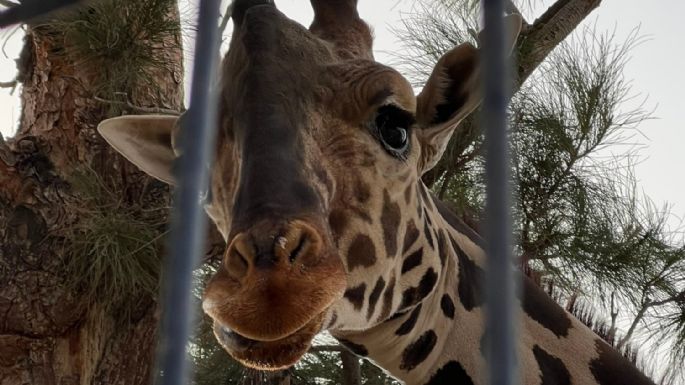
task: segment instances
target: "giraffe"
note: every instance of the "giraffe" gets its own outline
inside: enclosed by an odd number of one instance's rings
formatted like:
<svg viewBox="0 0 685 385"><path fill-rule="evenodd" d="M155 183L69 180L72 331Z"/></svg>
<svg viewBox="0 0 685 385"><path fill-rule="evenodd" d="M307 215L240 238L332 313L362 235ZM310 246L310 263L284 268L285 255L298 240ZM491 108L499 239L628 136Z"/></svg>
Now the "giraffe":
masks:
<svg viewBox="0 0 685 385"><path fill-rule="evenodd" d="M371 30L359 17L356 0L311 0L315 15L309 30L284 16L270 0L236 0L233 5L234 28L230 48L223 61L216 160L211 166L210 196L204 208L228 244L219 268L206 287L202 308L213 320L216 339L232 356L245 365L266 370L286 368L297 362L307 351L315 335L325 329L356 354L366 357L408 385L482 384L486 381L483 348L483 302L480 290L485 256L482 239L427 190L420 177L437 163L457 125L480 104L478 50L467 42L456 47L440 58L423 90L416 97L410 84L396 71L373 60ZM522 384L651 384L650 380L527 279L523 278L521 324L518 346ZM148 174L173 185L172 163L179 155L178 118L165 116L126 116L103 121L98 129L109 144ZM514 45L522 22L518 15L508 15L504 20L511 30L510 47Z"/></svg>

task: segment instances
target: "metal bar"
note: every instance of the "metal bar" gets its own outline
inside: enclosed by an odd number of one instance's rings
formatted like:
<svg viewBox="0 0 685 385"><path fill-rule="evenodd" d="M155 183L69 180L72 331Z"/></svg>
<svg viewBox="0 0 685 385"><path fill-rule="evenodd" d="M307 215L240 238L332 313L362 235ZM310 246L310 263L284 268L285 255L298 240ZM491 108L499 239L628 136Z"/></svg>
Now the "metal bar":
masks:
<svg viewBox="0 0 685 385"><path fill-rule="evenodd" d="M505 47L504 4L503 0L481 0L484 15L483 62L482 66L484 97L481 120L486 133L486 165L487 187L486 214L487 266L486 289L486 327L488 382L492 385L514 385L520 382L517 369L516 344L517 339L516 296L515 273L512 261L511 222L510 150L508 141L506 109L508 105L511 67L508 62L508 54Z"/></svg>
<svg viewBox="0 0 685 385"><path fill-rule="evenodd" d="M207 165L213 160L217 120L217 105L215 79L219 45L218 17L220 13L220 0L201 0L198 18L190 106L182 122L183 154L180 160L178 184L175 191L175 208L173 214L169 242L170 253L167 257L164 275L161 333L159 347L157 373L159 383L166 385L186 384L188 380L188 362L186 350L193 322L192 295L192 269L200 259L207 233L207 220L198 199L208 182L209 175Z"/></svg>
<svg viewBox="0 0 685 385"><path fill-rule="evenodd" d="M74 5L81 0L24 0L21 4L9 8L1 12L0 13L0 29L14 24L21 23L57 10L66 6Z"/></svg>

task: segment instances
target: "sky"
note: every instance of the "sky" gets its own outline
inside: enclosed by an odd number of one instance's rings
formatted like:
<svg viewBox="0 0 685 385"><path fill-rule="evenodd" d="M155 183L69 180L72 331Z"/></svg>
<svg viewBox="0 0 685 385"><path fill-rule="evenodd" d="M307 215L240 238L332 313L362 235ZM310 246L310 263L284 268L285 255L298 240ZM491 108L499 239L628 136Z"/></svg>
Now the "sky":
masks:
<svg viewBox="0 0 685 385"><path fill-rule="evenodd" d="M633 81L633 90L647 97L647 108L654 108L654 119L643 122L638 128L647 137L641 141L646 145L643 151L643 161L635 167L639 185L650 198L657 204L668 202L673 203L673 213L683 218L685 213L685 178L680 177L685 161L685 151L681 148L685 141L685 126L681 115L685 110L685 75L682 70L685 66L685 53L682 39L685 34L685 25L682 20L685 13L685 2L678 0L664 0L648 2L633 0L605 0L597 13L596 20L598 25L608 30L615 28L619 38L627 36L635 27L640 27L640 32L647 40L632 51L632 57L625 69L625 77Z"/></svg>

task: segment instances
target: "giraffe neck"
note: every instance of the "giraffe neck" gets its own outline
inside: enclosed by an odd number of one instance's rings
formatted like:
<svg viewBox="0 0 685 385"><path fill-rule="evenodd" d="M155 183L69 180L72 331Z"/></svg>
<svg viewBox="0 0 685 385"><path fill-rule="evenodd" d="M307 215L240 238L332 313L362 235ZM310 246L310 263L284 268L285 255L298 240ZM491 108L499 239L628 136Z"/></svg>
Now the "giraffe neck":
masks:
<svg viewBox="0 0 685 385"><path fill-rule="evenodd" d="M430 250L441 255L442 267L432 291L416 304L405 309L400 302L397 312L388 320L366 331L335 334L339 339L356 353L367 357L408 385L425 385L484 384L486 371L483 339L484 317L481 291L485 258L482 239L436 199L425 193L420 201L419 212L424 212L422 225L430 224L430 229L425 230L422 239L423 243L405 250L404 261L410 260L417 249ZM593 332L558 305L526 277L522 277L521 318L518 342L519 365L522 383L527 385L606 384L644 385L653 383L630 363L597 337ZM420 284L404 292L422 288Z"/></svg>

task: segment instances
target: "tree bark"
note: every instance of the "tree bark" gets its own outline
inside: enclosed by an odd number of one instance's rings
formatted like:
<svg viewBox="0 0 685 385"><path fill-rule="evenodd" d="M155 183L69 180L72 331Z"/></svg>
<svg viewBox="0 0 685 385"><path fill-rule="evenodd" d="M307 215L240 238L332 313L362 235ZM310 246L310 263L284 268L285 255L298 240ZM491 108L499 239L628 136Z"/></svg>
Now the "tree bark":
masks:
<svg viewBox="0 0 685 385"><path fill-rule="evenodd" d="M0 145L0 384L66 385L77 384L146 384L150 382L158 320L155 295L134 292L125 304L130 311L123 320L109 308L87 296L70 282L74 279L65 274L64 265L69 262L69 251L76 240L71 229L83 221L84 193L75 187L71 177L84 167L99 176L107 186L117 186L124 196L117 196L121 208L168 205L168 187L144 175L110 149L95 131L97 124L108 116L109 107L95 100L96 93L92 75L93 68L87 68L86 58L73 56L63 45L69 42L54 38L60 30L28 25L19 78L23 81L21 125L15 137ZM164 42L165 48L157 59L169 65L153 71L157 87L135 83L126 91L136 105L160 105L179 110L183 107L181 34L175 33ZM160 235L165 229L166 213L160 209L156 215ZM174 9L166 16L179 23L178 11Z"/></svg>
<svg viewBox="0 0 685 385"><path fill-rule="evenodd" d="M600 6L602 0L558 0L537 19L523 30L518 40L518 63L517 76L514 89L518 89L551 52L561 42L595 9Z"/></svg>
<svg viewBox="0 0 685 385"><path fill-rule="evenodd" d="M344 349L341 352L341 357L343 369L343 385L361 385L361 368L359 359L356 355Z"/></svg>

